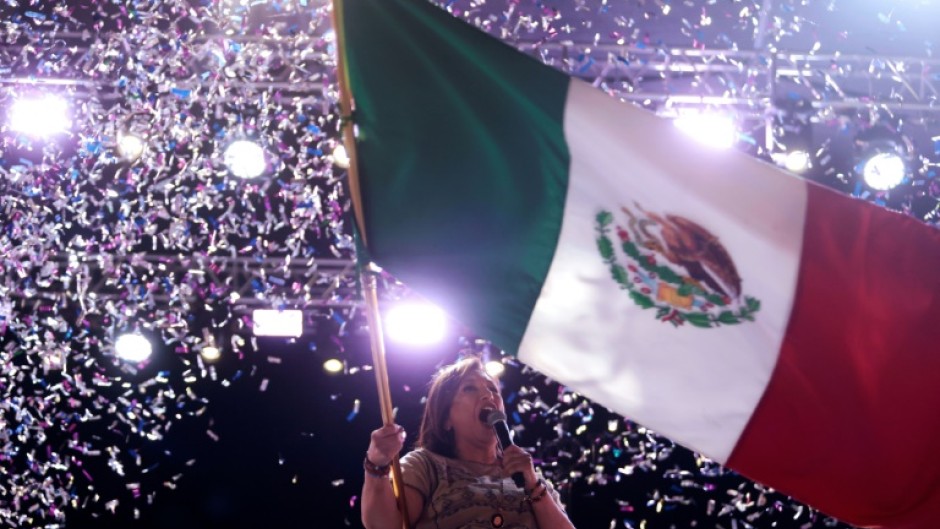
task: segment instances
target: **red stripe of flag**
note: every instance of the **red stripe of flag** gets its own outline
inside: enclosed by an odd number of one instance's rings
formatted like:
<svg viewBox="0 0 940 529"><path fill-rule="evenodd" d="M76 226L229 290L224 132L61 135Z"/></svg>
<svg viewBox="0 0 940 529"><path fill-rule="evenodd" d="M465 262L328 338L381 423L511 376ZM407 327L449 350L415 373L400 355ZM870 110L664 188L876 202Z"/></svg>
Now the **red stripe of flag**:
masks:
<svg viewBox="0 0 940 529"><path fill-rule="evenodd" d="M940 232L915 220L830 191L811 184L799 280L788 330L769 386L729 460L727 466L850 523L896 529L934 529L940 525Z"/></svg>

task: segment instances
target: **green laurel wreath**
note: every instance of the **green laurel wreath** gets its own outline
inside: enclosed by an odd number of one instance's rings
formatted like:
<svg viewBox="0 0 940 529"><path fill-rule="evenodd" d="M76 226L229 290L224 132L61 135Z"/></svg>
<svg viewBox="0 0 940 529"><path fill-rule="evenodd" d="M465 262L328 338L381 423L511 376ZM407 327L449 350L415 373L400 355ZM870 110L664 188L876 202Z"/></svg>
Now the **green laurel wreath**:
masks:
<svg viewBox="0 0 940 529"><path fill-rule="evenodd" d="M738 324L744 321L754 321L754 314L760 310L760 300L745 295L745 304L738 310L724 310L717 314L683 311L673 307L665 307L657 305L652 298L637 290L629 278L627 270L616 261L614 245L608 236L614 215L607 211L601 211L596 215L598 237L596 242L602 258L609 267L613 279L624 289L628 290L632 300L643 309L657 308L657 320L668 321L677 327L687 321L693 326L706 328ZM621 242L623 251L646 271L659 277L665 282L678 286L677 293L682 296L695 295L702 297L717 307L726 307L729 303L722 296L705 291L699 287L685 283L671 268L655 264L642 255L634 242L629 240Z"/></svg>

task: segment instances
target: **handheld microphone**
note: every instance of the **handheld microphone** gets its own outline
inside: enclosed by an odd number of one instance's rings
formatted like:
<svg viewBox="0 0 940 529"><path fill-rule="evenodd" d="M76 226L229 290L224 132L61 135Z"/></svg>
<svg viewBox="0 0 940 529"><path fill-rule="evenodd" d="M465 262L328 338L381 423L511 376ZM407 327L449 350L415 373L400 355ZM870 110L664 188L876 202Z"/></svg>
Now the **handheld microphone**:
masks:
<svg viewBox="0 0 940 529"><path fill-rule="evenodd" d="M480 420L494 428L501 447L503 449L514 444L511 438L509 429L506 421L507 417L502 411L493 409L483 409L480 414ZM524 478L522 472L514 472L511 477L514 482L520 489L524 489Z"/></svg>

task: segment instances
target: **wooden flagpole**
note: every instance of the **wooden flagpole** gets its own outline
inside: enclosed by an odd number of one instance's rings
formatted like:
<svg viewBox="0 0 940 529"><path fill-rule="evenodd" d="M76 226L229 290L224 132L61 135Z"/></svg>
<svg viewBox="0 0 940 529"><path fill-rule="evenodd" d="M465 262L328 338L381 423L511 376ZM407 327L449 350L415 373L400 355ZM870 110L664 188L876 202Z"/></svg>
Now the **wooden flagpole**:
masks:
<svg viewBox="0 0 940 529"><path fill-rule="evenodd" d="M361 271L361 277L367 308L367 316L373 360L373 368L377 385L383 422L386 426L394 423L394 416L390 393L387 367L385 359L385 350L383 332L377 297L375 271ZM401 514L404 529L409 529L409 516L405 499L400 463L397 456L392 461L392 469L393 485Z"/></svg>
<svg viewBox="0 0 940 529"><path fill-rule="evenodd" d="M358 162L352 118L354 107L345 60L345 36L342 23L343 19L342 0L332 0L332 10L334 32L336 36L337 77L340 94L341 128L343 135L343 140L350 162L348 175L350 191L356 220L363 245L367 245L367 236L362 205L360 181L358 174ZM394 413L391 398L386 360L383 330L378 304L375 271L363 266L360 270L360 278L366 305L374 372L377 386L383 424L387 426L394 423ZM400 464L397 455L392 459L392 483L402 518L403 529L409 529L409 515L405 498Z"/></svg>

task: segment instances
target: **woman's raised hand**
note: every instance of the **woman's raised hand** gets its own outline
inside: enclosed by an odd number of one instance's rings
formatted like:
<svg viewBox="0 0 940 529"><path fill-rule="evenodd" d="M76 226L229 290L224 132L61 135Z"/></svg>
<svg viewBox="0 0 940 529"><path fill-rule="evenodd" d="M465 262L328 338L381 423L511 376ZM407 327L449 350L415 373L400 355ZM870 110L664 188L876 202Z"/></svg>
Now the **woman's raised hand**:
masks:
<svg viewBox="0 0 940 529"><path fill-rule="evenodd" d="M405 436L404 428L396 424L387 425L375 430L371 434L371 438L369 447L367 452L367 456L370 462L377 466L386 466L398 455L404 446Z"/></svg>

